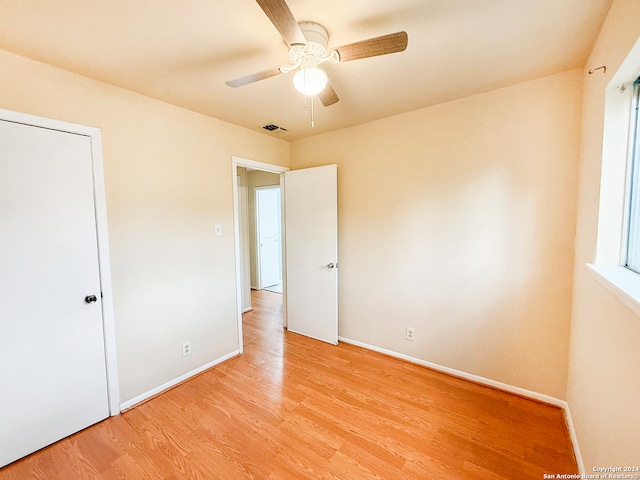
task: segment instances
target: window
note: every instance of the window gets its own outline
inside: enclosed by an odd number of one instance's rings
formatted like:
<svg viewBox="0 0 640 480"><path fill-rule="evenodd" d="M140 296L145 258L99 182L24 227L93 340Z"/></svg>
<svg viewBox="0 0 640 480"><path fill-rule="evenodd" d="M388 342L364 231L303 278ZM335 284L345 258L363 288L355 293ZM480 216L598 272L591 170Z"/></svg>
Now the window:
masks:
<svg viewBox="0 0 640 480"><path fill-rule="evenodd" d="M633 83L633 98L631 118L630 139L629 149L630 165L628 215L626 251L626 262L625 266L635 272L640 274L640 125L638 113L638 109L640 97L640 77Z"/></svg>
<svg viewBox="0 0 640 480"><path fill-rule="evenodd" d="M597 240L594 262L585 264L594 274L596 280L640 317L640 116L638 112L640 101L640 39L638 39L607 85L605 91L604 122Z"/></svg>

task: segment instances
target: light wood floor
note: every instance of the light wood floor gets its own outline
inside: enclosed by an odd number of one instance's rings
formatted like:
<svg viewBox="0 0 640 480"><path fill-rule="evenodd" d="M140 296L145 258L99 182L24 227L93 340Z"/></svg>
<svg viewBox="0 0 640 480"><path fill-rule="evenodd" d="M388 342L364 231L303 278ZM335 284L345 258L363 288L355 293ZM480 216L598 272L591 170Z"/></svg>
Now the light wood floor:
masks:
<svg viewBox="0 0 640 480"><path fill-rule="evenodd" d="M281 327L281 294L254 291L254 311L244 315L245 353L123 414L104 421L0 470L0 480L15 479L79 480L84 479L146 479L161 480L262 478L277 479L329 478L338 479L475 479L510 480L543 479L543 474L578 473L561 410L345 344L332 346L290 333L284 333Z"/></svg>

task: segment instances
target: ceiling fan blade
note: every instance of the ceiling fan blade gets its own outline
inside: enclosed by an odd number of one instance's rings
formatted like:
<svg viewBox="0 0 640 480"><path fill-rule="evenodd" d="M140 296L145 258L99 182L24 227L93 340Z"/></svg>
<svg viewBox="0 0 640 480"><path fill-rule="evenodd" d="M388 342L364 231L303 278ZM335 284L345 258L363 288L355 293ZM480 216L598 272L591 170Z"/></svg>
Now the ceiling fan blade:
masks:
<svg viewBox="0 0 640 480"><path fill-rule="evenodd" d="M328 82L326 87L318 94L321 101L325 107L327 107L336 103L340 100L334 88L330 82Z"/></svg>
<svg viewBox="0 0 640 480"><path fill-rule="evenodd" d="M285 41L288 45L306 44L306 40L295 18L284 0L256 0L259 5L282 36Z"/></svg>
<svg viewBox="0 0 640 480"><path fill-rule="evenodd" d="M225 82L228 86L236 88L242 86L255 82L276 76L282 73L278 67L250 75L239 78L231 81Z"/></svg>
<svg viewBox="0 0 640 480"><path fill-rule="evenodd" d="M339 47L334 49L339 53L341 62L349 61L376 56L400 52L405 50L408 44L408 36L405 31L400 32L373 38Z"/></svg>

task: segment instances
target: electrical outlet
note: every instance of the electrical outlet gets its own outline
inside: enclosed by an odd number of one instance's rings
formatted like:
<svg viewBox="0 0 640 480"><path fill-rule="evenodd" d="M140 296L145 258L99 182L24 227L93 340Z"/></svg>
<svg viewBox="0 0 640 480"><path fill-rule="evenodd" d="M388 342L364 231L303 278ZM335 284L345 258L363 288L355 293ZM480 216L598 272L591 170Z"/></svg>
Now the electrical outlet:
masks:
<svg viewBox="0 0 640 480"><path fill-rule="evenodd" d="M410 341L414 341L415 339L415 328L411 327L407 327L406 330L406 340Z"/></svg>
<svg viewBox="0 0 640 480"><path fill-rule="evenodd" d="M187 356L191 354L191 343L190 341L186 341L182 343L182 355L183 357Z"/></svg>

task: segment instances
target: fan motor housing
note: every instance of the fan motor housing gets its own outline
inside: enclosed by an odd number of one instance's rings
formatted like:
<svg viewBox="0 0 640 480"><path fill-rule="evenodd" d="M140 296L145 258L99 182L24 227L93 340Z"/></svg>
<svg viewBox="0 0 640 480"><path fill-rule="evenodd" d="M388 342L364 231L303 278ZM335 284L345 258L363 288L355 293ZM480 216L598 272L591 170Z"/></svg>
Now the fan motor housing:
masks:
<svg viewBox="0 0 640 480"><path fill-rule="evenodd" d="M312 42L321 45L326 51L328 44L328 33L326 29L321 25L314 22L301 22L298 24L307 42Z"/></svg>
<svg viewBox="0 0 640 480"><path fill-rule="evenodd" d="M291 67L296 68L299 66L303 68L317 65L333 57L327 55L328 37L328 32L323 26L314 22L299 22L299 26L304 36L307 41L307 45L293 45L289 51L289 57L293 64ZM289 66L284 66L280 68L285 73L290 70Z"/></svg>

